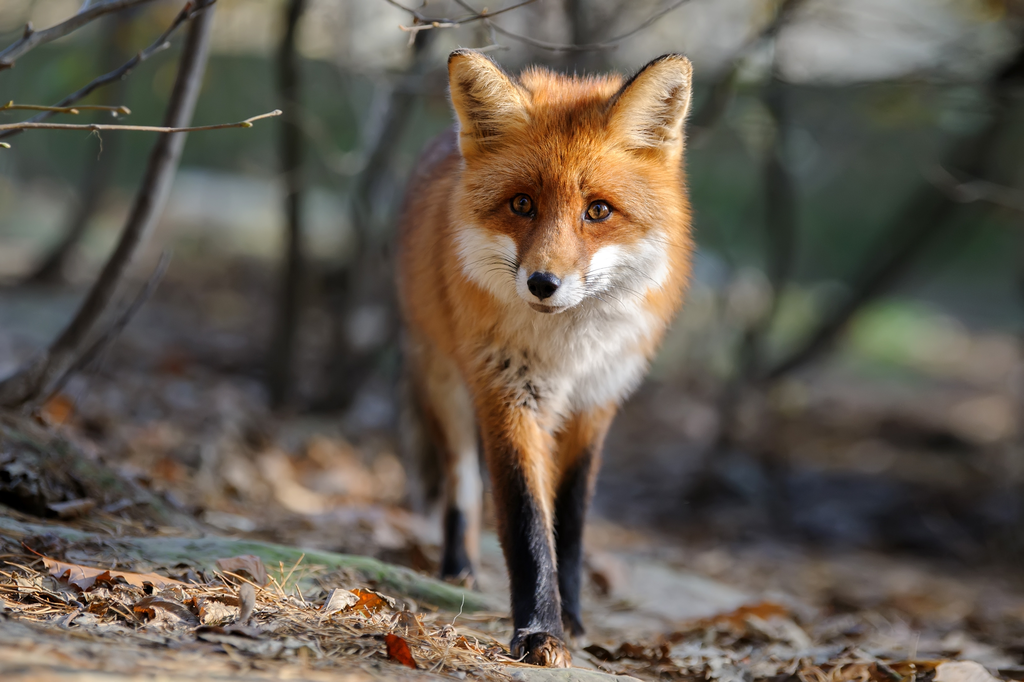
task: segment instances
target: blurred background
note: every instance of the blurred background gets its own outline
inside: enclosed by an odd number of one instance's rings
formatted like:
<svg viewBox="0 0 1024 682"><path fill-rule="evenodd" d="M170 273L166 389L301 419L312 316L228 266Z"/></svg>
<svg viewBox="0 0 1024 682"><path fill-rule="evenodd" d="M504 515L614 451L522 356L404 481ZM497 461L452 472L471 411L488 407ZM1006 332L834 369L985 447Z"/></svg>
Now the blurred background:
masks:
<svg viewBox="0 0 1024 682"><path fill-rule="evenodd" d="M596 516L702 546L793 547L832 552L881 550L962 565L1013 564L1024 550L1024 188L1024 3L1014 0L540 0L494 15L514 0L493 0L488 20L449 0L399 6L386 0L219 0L215 5L212 50L193 124L233 122L280 107L286 114L250 128L190 133L170 198L121 295L146 281L162 251L174 254L157 292L101 355L42 407L42 416L136 479L218 528L380 554L417 565L437 558L395 537L407 478L419 475L399 456L400 366L390 260L392 230L407 176L423 143L452 123L446 96L446 56L458 45L482 49L512 72L532 63L578 73L635 69L664 52L683 52L695 62L696 81L686 160L695 215L696 268L688 299L645 384L614 423L595 504ZM31 130L12 138L0 157L0 377L9 374L49 343L67 324L118 238L156 136L148 133ZM26 55L0 76L0 101L50 105L149 46L182 9L183 0L159 0L108 16ZM99 89L84 102L130 107L129 124L160 124L174 82L183 31L123 80ZM77 13L81 0L4 0L0 9L0 44L16 42L27 20L42 29ZM322 520L354 517L365 532L340 534ZM25 119L24 111L0 111L0 124ZM70 122L100 121L103 115L85 111Z"/></svg>

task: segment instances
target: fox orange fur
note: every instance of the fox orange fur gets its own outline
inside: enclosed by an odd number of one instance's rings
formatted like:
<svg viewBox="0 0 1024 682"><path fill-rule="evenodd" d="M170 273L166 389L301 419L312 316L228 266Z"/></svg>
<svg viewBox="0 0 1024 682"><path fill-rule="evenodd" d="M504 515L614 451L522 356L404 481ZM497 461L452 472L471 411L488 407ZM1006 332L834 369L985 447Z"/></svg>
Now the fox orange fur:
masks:
<svg viewBox="0 0 1024 682"><path fill-rule="evenodd" d="M406 328L405 353L413 395L445 463L445 544L442 571L445 577L468 577L477 563L482 491L478 454L481 443L492 482L499 535L509 570L514 631L512 653L528 662L552 666L571 665L565 634L581 635L580 600L583 525L605 436L620 403L636 388L682 300L690 269L691 221L683 168L684 125L691 98L691 64L685 57L669 54L651 62L634 76L567 77L534 67L513 78L480 53L457 49L448 61L451 101L457 117L457 128L439 136L424 152L409 187L399 227L398 264L400 301Z"/></svg>

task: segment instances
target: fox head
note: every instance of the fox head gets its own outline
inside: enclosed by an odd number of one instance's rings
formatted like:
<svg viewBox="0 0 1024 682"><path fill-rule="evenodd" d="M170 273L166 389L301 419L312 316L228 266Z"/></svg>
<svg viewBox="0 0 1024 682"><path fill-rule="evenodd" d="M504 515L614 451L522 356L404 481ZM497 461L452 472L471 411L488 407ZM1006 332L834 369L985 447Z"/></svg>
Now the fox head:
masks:
<svg viewBox="0 0 1024 682"><path fill-rule="evenodd" d="M451 217L463 273L507 305L527 305L541 313L561 313L590 299L623 301L662 288L669 277L685 271L689 249L689 208L683 183L684 123L690 105L692 68L687 58L672 53L652 61L628 81L620 76L570 77L533 67L514 79L481 53L457 49L448 60L451 101L456 114L462 165Z"/></svg>

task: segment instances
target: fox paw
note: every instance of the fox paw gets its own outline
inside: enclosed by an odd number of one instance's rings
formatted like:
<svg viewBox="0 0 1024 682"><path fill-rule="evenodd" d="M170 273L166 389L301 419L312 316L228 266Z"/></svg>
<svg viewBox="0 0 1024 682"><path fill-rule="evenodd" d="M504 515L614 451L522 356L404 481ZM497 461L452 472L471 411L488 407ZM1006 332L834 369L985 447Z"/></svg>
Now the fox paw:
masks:
<svg viewBox="0 0 1024 682"><path fill-rule="evenodd" d="M517 633L511 644L511 652L513 657L526 663L539 666L567 668L572 665L572 655L562 640L552 635L542 632Z"/></svg>

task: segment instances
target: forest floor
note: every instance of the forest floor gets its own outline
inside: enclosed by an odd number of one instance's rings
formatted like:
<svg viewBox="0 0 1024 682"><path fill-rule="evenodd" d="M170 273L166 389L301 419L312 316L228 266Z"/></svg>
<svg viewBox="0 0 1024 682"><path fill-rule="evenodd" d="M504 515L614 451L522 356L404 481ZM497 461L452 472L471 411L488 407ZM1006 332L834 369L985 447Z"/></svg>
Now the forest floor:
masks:
<svg viewBox="0 0 1024 682"><path fill-rule="evenodd" d="M520 665L508 659L507 581L493 529L485 533L479 589L465 590L435 580L440 538L439 519L414 514L402 506L409 469L396 455L389 381L369 382L347 413L273 414L267 410L259 381L263 340L253 329L266 316L267 280L238 270L197 280L170 272L156 297L108 351L102 365L74 379L35 415L0 414L0 675L5 680L421 679L432 676L489 679L696 679L822 682L985 682L1024 678L1024 589L1014 524L1020 497L1008 464L1018 460L1014 434L984 415L962 427L946 416L980 400L1003 410L1006 397L988 384L861 386L853 379L826 374L803 386L802 409L791 408L759 445L720 454L700 495L685 495L686 484L710 466L698 456L712 408L686 381L654 381L639 393L615 425L586 538L585 641L575 642L572 674ZM0 293L0 375L54 333L75 303L64 290L10 290ZM304 386L314 386L330 335L325 322L312 318L299 367Z"/></svg>

